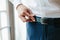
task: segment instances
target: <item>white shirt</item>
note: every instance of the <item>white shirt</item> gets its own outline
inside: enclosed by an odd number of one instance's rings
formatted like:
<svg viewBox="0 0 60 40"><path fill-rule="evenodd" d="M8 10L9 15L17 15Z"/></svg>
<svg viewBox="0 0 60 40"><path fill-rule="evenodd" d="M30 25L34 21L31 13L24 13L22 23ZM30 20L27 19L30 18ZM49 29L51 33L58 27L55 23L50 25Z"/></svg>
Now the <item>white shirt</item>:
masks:
<svg viewBox="0 0 60 40"><path fill-rule="evenodd" d="M22 3L29 8L30 8L31 11L35 14L37 15L35 16L43 17L56 18L60 18L60 0L18 0L14 1L14 3L16 6L21 3Z"/></svg>

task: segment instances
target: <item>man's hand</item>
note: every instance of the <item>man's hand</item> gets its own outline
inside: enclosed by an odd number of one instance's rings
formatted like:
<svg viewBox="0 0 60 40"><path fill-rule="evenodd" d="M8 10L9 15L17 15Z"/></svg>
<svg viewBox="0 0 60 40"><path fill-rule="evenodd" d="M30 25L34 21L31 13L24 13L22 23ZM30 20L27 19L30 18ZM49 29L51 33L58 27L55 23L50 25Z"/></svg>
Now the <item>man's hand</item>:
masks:
<svg viewBox="0 0 60 40"><path fill-rule="evenodd" d="M23 5L21 5L17 8L18 12L19 14L20 12L19 16L23 22L35 22L35 20L34 16L35 16L30 9Z"/></svg>

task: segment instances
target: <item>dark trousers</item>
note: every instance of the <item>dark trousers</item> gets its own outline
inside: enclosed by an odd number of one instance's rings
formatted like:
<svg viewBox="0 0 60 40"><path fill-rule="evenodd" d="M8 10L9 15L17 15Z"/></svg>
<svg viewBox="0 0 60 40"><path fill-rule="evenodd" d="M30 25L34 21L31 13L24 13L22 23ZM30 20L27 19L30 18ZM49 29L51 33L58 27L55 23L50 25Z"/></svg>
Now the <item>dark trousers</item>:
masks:
<svg viewBox="0 0 60 40"><path fill-rule="evenodd" d="M27 22L26 26L27 28L27 40L60 40L60 18L48 18L47 23L48 24L40 24L42 23L35 21L37 22ZM35 17L38 18L40 17ZM36 18L36 20L37 20L37 19Z"/></svg>

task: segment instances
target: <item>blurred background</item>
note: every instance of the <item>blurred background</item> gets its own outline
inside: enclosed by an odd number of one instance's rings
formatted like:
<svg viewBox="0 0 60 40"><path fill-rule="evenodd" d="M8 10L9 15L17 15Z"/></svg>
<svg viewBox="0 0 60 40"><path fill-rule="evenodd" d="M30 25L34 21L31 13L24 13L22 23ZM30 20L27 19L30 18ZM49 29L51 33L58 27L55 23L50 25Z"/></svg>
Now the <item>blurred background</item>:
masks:
<svg viewBox="0 0 60 40"><path fill-rule="evenodd" d="M26 40L26 23L23 23L18 16L18 14L13 4L11 3L15 0L0 0L0 40Z"/></svg>

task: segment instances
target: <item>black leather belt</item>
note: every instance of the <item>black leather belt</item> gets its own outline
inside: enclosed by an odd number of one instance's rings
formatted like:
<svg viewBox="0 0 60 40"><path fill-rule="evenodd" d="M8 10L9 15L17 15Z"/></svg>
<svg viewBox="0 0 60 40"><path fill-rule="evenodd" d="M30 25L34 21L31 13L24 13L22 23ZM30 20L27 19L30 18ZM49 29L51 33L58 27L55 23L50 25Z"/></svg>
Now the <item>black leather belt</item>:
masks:
<svg viewBox="0 0 60 40"><path fill-rule="evenodd" d="M42 24L60 24L60 18L43 18L35 16L34 16L36 20L36 22L40 22Z"/></svg>

